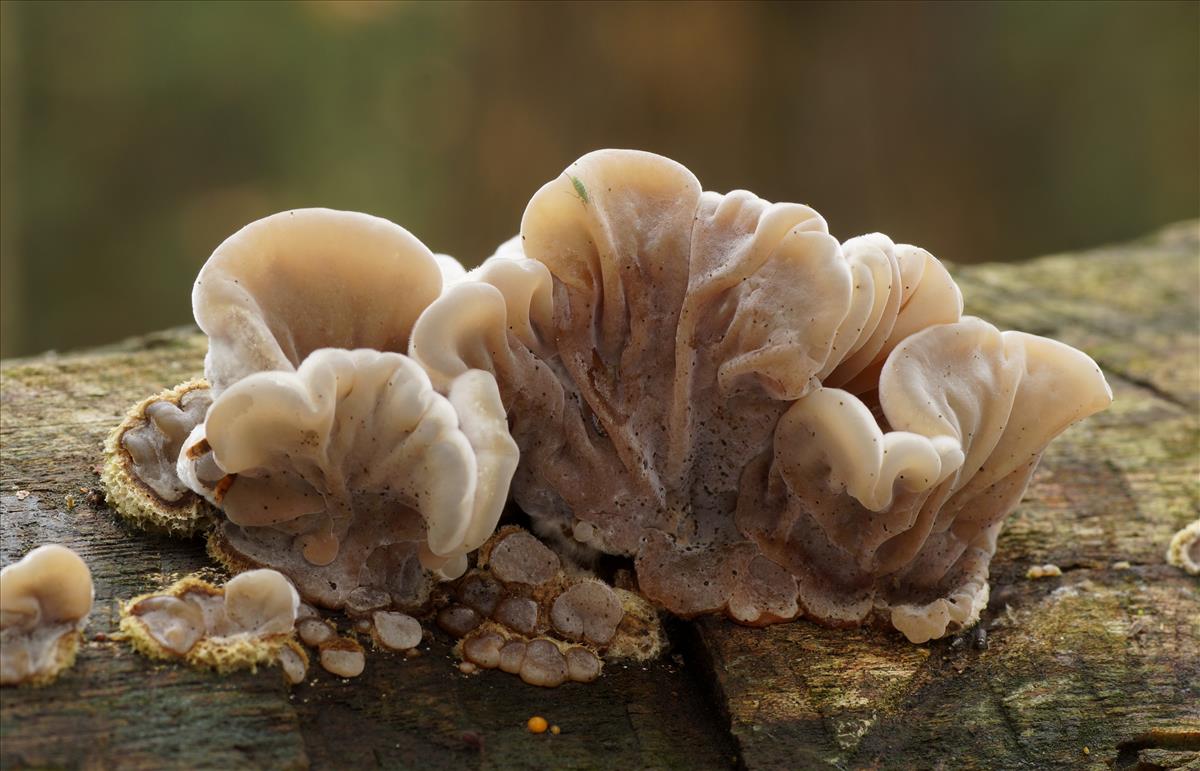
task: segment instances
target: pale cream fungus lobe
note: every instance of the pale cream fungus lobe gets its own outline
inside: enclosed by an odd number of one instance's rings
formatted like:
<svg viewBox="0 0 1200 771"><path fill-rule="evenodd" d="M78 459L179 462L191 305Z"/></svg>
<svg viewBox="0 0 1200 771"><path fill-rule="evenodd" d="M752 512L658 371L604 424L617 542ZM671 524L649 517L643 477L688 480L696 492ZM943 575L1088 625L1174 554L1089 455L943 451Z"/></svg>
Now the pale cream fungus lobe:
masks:
<svg viewBox="0 0 1200 771"><path fill-rule="evenodd" d="M93 586L89 569L80 557L69 548L54 543L35 548L18 561L0 570L0 686L24 684L41 685L51 682L74 663L85 624L93 603Z"/></svg>
<svg viewBox="0 0 1200 771"><path fill-rule="evenodd" d="M278 213L247 226L218 246L196 279L192 300L196 321L210 338L205 370L214 398L202 424L190 433L178 457L177 474L189 487L220 508L224 516L209 538L210 553L229 568L269 567L287 574L307 601L329 608L348 608L357 590L368 589L384 596L382 605L411 610L423 607L434 582L462 574L470 553L494 531L517 457L493 377L486 372L467 372L435 391L424 371L405 355L413 322L449 281L464 272L448 256L436 256L405 229L376 216L323 209L304 209Z"/></svg>
<svg viewBox="0 0 1200 771"><path fill-rule="evenodd" d="M1026 578L1033 580L1045 578L1058 577L1062 575L1062 570L1056 565L1048 563L1041 565L1036 565L1029 568L1026 572Z"/></svg>
<svg viewBox="0 0 1200 771"><path fill-rule="evenodd" d="M1200 575L1200 518L1182 529L1174 535L1169 545L1167 553L1167 562L1182 569L1190 575Z"/></svg>

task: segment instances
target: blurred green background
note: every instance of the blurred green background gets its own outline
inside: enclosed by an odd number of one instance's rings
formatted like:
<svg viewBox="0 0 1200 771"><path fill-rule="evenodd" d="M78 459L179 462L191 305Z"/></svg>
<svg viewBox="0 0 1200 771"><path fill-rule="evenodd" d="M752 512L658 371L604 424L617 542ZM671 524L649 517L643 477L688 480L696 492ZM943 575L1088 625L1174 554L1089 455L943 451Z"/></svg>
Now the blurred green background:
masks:
<svg viewBox="0 0 1200 771"><path fill-rule="evenodd" d="M433 248L474 264L515 232L528 197L580 154L599 147L635 147L667 154L690 167L709 190L748 188L769 199L805 201L823 213L840 239L876 229L955 261L1011 260L1130 237L1200 212L1200 2L875 4L629 3L24 3L1 3L0 350L5 357L96 344L190 320L190 281L213 247L242 224L281 209L317 205L366 211L400 222Z"/></svg>

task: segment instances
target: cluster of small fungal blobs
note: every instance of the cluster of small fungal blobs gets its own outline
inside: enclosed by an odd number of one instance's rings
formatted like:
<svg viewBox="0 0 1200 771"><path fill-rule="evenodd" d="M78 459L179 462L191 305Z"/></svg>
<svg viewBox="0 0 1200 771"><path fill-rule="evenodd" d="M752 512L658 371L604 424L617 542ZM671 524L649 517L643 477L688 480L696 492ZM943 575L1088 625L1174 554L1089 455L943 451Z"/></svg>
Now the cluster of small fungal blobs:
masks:
<svg viewBox="0 0 1200 771"><path fill-rule="evenodd" d="M341 635L333 621L323 618L319 611L302 601L286 577L274 570L258 569L241 573L219 587L193 574L160 591L142 595L122 605L121 630L136 650L152 658L181 660L193 666L213 669L221 673L264 665L278 665L291 685L304 681L310 660L303 646L316 649L321 666L336 677L353 678L365 670L366 652L354 635ZM406 614L378 609L354 623L354 632L369 633L378 648L391 651L411 651L420 644L424 633L419 622Z"/></svg>
<svg viewBox="0 0 1200 771"><path fill-rule="evenodd" d="M367 635L378 650L414 655L424 638L424 630L417 619L405 613L387 609L387 596L371 598L370 593L360 592L353 599L357 601L346 608L354 635L340 636L334 622L322 616L314 607L303 606L306 617L298 623L298 634L304 643L318 650L322 667L331 673L344 678L356 677L364 672L366 661L366 651L355 635Z"/></svg>
<svg viewBox="0 0 1200 771"><path fill-rule="evenodd" d="M477 554L477 568L440 588L435 624L461 642L455 648L466 668L498 669L520 676L526 683L553 687L568 681L589 682L600 676L604 658L646 660L659 655L665 641L655 610L635 592L610 586L578 569L569 577L559 556L527 531L508 526L497 533ZM303 680L309 660L296 640L315 650L322 667L339 677L352 678L364 672L367 652L354 634L340 635L334 622L303 601L284 637L230 628L213 609L222 604L225 590L192 575L164 590L127 602L122 627L139 651L156 658L174 658L223 672L263 664L278 664L292 684ZM138 525L184 533L204 526L213 509L199 496L169 479L165 463L171 452L202 421L203 411L195 406L211 402L205 382L191 381L137 403L108 441L109 453L105 473L110 502ZM364 584L350 591L340 609L350 618L353 632L370 637L378 650L412 652L422 642L423 628L415 617L395 610L392 594ZM250 568L225 553L222 528L209 531L209 553L233 570ZM273 569L250 569L251 574L288 580ZM221 481L219 469L205 481L215 488ZM155 507L153 493L170 504ZM203 627L200 617L216 626Z"/></svg>
<svg viewBox="0 0 1200 771"><path fill-rule="evenodd" d="M463 660L461 670L496 669L515 674L531 685L554 687L568 681L591 682L601 675L603 659L649 660L660 654L665 639L655 610L635 593L608 585L589 575L569 573L557 555L528 532L512 526L501 529L479 552L478 567L456 581L444 584L433 617L438 627L458 640L455 650ZM300 683L307 673L308 658L300 643L317 650L322 667L338 677L353 678L365 671L366 651L356 636L368 635L378 650L413 653L424 639L424 629L414 616L388 609L389 597L385 593L359 589L345 606L353 634L341 635L335 623L301 600L287 578L274 570L258 569L241 573L220 588L196 576L188 576L162 591L140 596L123 605L121 628L136 649L152 658L175 659L224 672L266 664L280 666L289 682Z"/></svg>
<svg viewBox="0 0 1200 771"><path fill-rule="evenodd" d="M535 686L554 687L568 681L591 682L600 676L604 658L646 660L656 657L663 648L663 635L655 610L638 594L608 585L591 576L569 574L556 554L528 532L513 526L502 528L479 552L478 567L450 586L436 620L438 627L460 640L457 650L467 666L506 671Z"/></svg>

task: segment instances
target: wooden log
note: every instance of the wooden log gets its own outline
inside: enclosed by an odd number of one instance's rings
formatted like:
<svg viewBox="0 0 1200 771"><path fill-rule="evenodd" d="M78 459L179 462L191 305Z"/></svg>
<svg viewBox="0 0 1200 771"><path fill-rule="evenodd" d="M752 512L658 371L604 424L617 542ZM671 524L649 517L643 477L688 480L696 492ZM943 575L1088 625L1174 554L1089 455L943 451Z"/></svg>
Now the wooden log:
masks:
<svg viewBox="0 0 1200 771"><path fill-rule="evenodd" d="M455 668L444 639L427 644L417 659L372 652L364 676L345 682L314 667L307 682L290 690L275 669L223 677L144 659L106 637L116 631L115 603L210 564L201 545L132 531L102 504L96 471L104 436L134 401L200 373L205 340L192 329L168 331L99 350L5 362L0 372L0 561L7 564L38 544L58 541L78 550L94 571L97 599L77 666L50 687L0 690L0 767L318 768L693 768L1134 767L1179 768L1200 764L1200 589L1197 579L1163 563L1169 537L1200 514L1200 225L1188 222L1140 242L1024 263L955 269L969 310L1007 328L1051 335L1089 351L1105 369L1118 399L1110 410L1074 428L1052 445L1024 501L1006 526L992 570L993 599L977 632L916 647L893 632L828 630L803 621L761 630L712 619L674 626L676 653L654 665L608 668L598 682L544 691L494 671L466 677ZM561 735L530 735L523 725L535 713L562 727ZM1024 577L1030 565L1058 564L1064 575L1035 581Z"/></svg>

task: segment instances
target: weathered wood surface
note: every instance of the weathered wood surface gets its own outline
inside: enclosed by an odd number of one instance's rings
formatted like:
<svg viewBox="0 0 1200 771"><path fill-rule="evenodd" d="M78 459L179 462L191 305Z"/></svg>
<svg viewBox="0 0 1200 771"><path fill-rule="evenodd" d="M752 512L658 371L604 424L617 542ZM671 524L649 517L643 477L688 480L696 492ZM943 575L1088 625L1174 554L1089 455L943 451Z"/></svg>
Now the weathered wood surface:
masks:
<svg viewBox="0 0 1200 771"><path fill-rule="evenodd" d="M144 660L113 641L90 640L73 670L47 688L0 690L0 763L1 767L638 768L897 768L1200 767L1200 584L1163 561L1170 536L1200 512L1200 226L1189 222L1137 243L1012 265L989 265L956 270L970 311L1005 326L1052 335L1089 351L1106 370L1117 397L1113 408L1071 430L1049 450L1027 496L1005 529L992 570L993 601L978 634L916 647L884 631L831 631L803 622L754 631L711 619L674 628L675 656L645 667L610 667L596 684L539 690L497 671L466 677L454 668L442 641L414 659L374 654L363 677L344 682L314 667L307 683L289 690L274 669L223 677ZM146 536L119 522L95 495L101 441L131 402L199 373L205 343L192 331L172 331L92 352L5 362L0 378L0 559L6 564L41 542L57 541L76 548L92 566L98 596L87 635L116 631L114 603L208 564L201 543ZM563 727L561 735L529 735L522 724L536 713ZM1063 577L1029 581L1025 569L1048 561L1062 567Z"/></svg>

